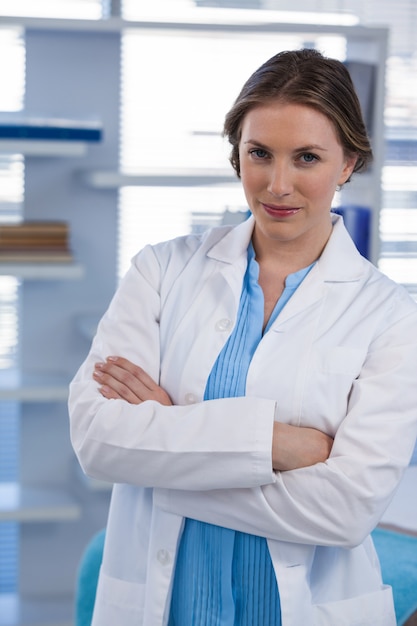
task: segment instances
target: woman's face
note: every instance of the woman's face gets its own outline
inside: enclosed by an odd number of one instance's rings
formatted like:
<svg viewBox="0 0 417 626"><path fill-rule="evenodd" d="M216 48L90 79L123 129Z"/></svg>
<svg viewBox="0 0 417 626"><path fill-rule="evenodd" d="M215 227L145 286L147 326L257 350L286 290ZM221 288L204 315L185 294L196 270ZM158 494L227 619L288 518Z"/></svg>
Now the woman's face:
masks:
<svg viewBox="0 0 417 626"><path fill-rule="evenodd" d="M338 139L334 126L326 116L309 106L289 103L273 102L249 110L243 121L239 148L241 179L249 207L255 218L254 245L258 254L280 244L289 245L291 250L305 250L307 245L319 255L331 232L330 208L336 188L347 181L354 168L356 157L347 157Z"/></svg>

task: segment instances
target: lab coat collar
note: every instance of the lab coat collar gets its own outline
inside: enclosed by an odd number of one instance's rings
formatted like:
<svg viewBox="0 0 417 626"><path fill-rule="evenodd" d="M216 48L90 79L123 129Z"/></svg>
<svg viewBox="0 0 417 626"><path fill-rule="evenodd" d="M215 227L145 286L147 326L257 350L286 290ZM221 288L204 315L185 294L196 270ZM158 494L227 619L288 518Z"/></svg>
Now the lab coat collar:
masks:
<svg viewBox="0 0 417 626"><path fill-rule="evenodd" d="M359 280L364 271L366 262L357 250L343 223L343 218L336 214L332 214L333 231L325 248L317 263L317 269L324 282L349 282ZM251 215L247 220L230 230L208 250L207 254L211 258L228 263L233 263L238 259L246 256L249 243L251 239L254 226L254 219Z"/></svg>
<svg viewBox="0 0 417 626"><path fill-rule="evenodd" d="M353 282L359 280L364 273L367 262L360 254L345 227L341 216L332 213L333 230L326 246L317 262L317 267L325 283L326 282Z"/></svg>
<svg viewBox="0 0 417 626"><path fill-rule="evenodd" d="M221 261L232 264L243 255L246 257L247 253L247 249L251 240L253 230L255 222L252 215L242 223L228 231L225 236L216 242L207 252L208 257Z"/></svg>

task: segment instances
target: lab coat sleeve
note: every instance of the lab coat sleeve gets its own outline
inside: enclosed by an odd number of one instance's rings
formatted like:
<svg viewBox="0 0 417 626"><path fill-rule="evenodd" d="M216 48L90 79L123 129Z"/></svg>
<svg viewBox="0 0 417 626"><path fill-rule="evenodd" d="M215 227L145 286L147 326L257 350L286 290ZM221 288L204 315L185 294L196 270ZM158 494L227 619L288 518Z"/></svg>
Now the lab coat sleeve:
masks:
<svg viewBox="0 0 417 626"><path fill-rule="evenodd" d="M151 400L134 406L122 400L107 400L102 397L92 376L95 363L111 355L121 355L144 368L154 380L159 381L160 360L159 327L161 277L166 269L160 267L161 261L149 246L140 256L140 262L134 263L121 284L100 324L89 355L71 383L69 402L71 441L84 472L94 478L114 483L126 483L139 486L176 488L190 490L245 487L251 487L274 482L276 478L272 470L272 436L275 406L275 401L256 398L239 398L200 402L191 405L165 407Z"/></svg>
<svg viewBox="0 0 417 626"><path fill-rule="evenodd" d="M299 543L350 547L360 544L379 521L394 494L412 453L417 432L417 327L416 314L412 313L394 324L374 340L359 378L353 382L347 413L337 431L331 455L327 462L292 471L277 473L275 482L260 487L202 492L181 492L169 490L156 490L153 503L169 512L273 539Z"/></svg>

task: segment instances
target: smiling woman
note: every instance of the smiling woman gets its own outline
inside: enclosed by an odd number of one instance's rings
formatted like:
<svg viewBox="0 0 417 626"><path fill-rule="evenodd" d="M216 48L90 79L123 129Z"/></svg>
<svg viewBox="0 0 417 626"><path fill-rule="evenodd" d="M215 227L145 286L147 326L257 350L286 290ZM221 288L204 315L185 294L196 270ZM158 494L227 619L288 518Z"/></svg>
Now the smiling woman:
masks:
<svg viewBox="0 0 417 626"><path fill-rule="evenodd" d="M89 354L71 384L69 404L72 442L82 467L88 475L115 484L92 625L157 626L280 626L356 624L363 626L395 626L391 588L384 585L370 534L380 520L410 458L417 429L417 307L402 287L393 283L359 254L340 217L329 213L335 189L364 168L372 153L351 79L343 65L310 49L276 54L250 77L225 120L225 134L232 146L231 160L241 181L252 216L244 222L147 246L135 256L99 326Z"/></svg>

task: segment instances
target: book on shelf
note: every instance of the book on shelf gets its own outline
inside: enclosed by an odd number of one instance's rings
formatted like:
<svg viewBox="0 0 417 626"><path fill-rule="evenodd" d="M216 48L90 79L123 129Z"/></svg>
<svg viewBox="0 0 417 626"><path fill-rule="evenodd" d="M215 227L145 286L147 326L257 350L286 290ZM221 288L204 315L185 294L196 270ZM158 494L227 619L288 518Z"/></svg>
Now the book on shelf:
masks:
<svg viewBox="0 0 417 626"><path fill-rule="evenodd" d="M72 262L73 258L69 245L69 228L67 223L62 221L23 221L18 223L0 223L0 262Z"/></svg>
<svg viewBox="0 0 417 626"><path fill-rule="evenodd" d="M72 141L99 142L103 137L103 130L101 122L94 120L80 120L61 118L48 118L28 117L4 114L0 114L0 140L49 140Z"/></svg>
<svg viewBox="0 0 417 626"><path fill-rule="evenodd" d="M67 238L69 230L68 224L64 221L57 221L43 220L29 221L25 220L25 221L10 223L0 223L0 242L7 241L14 241L23 237L27 237L34 240L40 238L48 238L52 237L59 238Z"/></svg>
<svg viewBox="0 0 417 626"><path fill-rule="evenodd" d="M69 251L64 251L26 250L4 251L0 247L0 263L70 263L74 261L73 254Z"/></svg>
<svg viewBox="0 0 417 626"><path fill-rule="evenodd" d="M0 234L0 250L11 250L31 248L32 249L59 249L66 248L66 241L58 237L50 237L52 238L44 237L32 238L27 236L17 237L12 240L3 239Z"/></svg>

